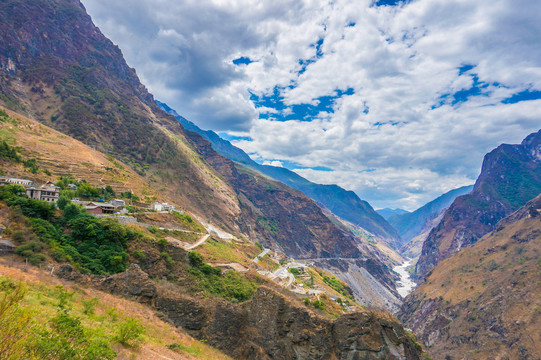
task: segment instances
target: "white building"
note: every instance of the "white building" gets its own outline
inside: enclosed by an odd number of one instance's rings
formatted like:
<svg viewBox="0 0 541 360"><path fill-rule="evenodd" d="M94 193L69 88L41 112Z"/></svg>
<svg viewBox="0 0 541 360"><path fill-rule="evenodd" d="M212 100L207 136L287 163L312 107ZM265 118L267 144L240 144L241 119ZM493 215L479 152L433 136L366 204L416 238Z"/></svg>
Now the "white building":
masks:
<svg viewBox="0 0 541 360"><path fill-rule="evenodd" d="M153 205L153 209L157 211L165 211L169 212L175 210L175 206L173 205L171 205L165 202L163 203L155 202Z"/></svg>
<svg viewBox="0 0 541 360"><path fill-rule="evenodd" d="M14 184L26 186L32 186L33 184L32 180L15 178L5 177L0 177L0 184Z"/></svg>
<svg viewBox="0 0 541 360"><path fill-rule="evenodd" d="M115 199L110 203L115 207L122 207L126 206L125 201L120 199Z"/></svg>

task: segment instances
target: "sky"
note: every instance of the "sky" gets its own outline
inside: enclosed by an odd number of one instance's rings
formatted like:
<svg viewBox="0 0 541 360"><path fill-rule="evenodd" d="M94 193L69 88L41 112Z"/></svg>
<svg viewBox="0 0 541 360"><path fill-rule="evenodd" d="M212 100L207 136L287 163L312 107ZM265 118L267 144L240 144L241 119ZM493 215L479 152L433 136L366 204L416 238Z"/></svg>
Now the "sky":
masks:
<svg viewBox="0 0 541 360"><path fill-rule="evenodd" d="M203 129L212 129L244 150L257 162L286 167L317 183L336 184L353 191L376 208L390 207L413 210L449 190L474 183L479 173L484 155L502 143L520 143L528 134L541 129L541 0L415 0L410 1L336 0L81 0L100 30L120 47L127 61L154 96Z"/></svg>

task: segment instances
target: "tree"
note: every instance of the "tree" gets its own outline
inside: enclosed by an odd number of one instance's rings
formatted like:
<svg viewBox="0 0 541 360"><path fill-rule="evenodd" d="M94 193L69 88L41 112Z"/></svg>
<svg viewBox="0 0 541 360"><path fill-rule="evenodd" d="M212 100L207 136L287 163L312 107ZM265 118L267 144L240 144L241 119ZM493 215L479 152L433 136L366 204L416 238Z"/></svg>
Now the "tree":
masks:
<svg viewBox="0 0 541 360"><path fill-rule="evenodd" d="M67 197L63 195L61 196L60 196L56 204L59 209L64 210L67 205L71 203L70 199Z"/></svg>

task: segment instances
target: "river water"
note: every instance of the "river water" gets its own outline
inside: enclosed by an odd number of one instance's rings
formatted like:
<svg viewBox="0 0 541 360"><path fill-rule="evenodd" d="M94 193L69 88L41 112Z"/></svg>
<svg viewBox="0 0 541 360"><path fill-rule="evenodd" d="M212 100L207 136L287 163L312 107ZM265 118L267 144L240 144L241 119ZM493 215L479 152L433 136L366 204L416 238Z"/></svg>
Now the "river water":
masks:
<svg viewBox="0 0 541 360"><path fill-rule="evenodd" d="M406 297L416 286L415 282L412 281L408 272L407 269L411 264L412 259L409 259L400 265L394 267L393 270L400 275L400 279L397 283L397 291L402 297Z"/></svg>

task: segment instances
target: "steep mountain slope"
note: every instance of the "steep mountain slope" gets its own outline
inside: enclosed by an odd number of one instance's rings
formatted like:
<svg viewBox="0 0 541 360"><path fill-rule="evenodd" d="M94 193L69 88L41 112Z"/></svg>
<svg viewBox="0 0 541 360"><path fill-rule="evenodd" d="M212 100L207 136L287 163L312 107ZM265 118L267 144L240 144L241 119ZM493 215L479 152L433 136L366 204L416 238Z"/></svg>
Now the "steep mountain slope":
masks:
<svg viewBox="0 0 541 360"><path fill-rule="evenodd" d="M152 96L139 81L134 70L127 66L119 49L96 28L78 0L38 1L27 0L17 1L9 0L0 3L0 91L0 103L42 122L106 153L110 154L128 164L140 174L164 184L163 190L175 202L182 203L194 211L230 227L235 231L234 220L240 212L236 196L230 186L224 182L212 168L205 164L183 136L183 129L177 121L160 110L154 102Z"/></svg>
<svg viewBox="0 0 541 360"><path fill-rule="evenodd" d="M485 234L494 229L497 222L514 211L541 192L541 131L531 134L518 145L511 145L503 144L486 155L483 162L481 173L476 182L473 191L469 194L458 197L448 209L440 223L430 233L423 245L422 252L416 266L416 278L421 278L440 261L457 253L462 247L471 245Z"/></svg>
<svg viewBox="0 0 541 360"><path fill-rule="evenodd" d="M388 224L382 216L375 212L368 202L361 200L354 192L346 190L336 185L323 185L310 182L292 171L284 168L257 164L242 150L234 146L229 142L219 137L215 132L202 130L193 123L185 119L167 105L158 101L158 105L171 114L188 130L198 133L210 142L217 153L234 161L245 165L287 185L299 190L322 206L327 208L336 215L361 227L386 241L386 243L397 249L400 245L398 234L394 228Z"/></svg>
<svg viewBox="0 0 541 360"><path fill-rule="evenodd" d="M4 111L10 116L8 121L0 121L0 141L5 141L11 146L18 148L21 156L25 159L35 159L37 165L47 170L48 173L41 172L34 172L20 164L13 164L0 156L0 166L6 176L21 177L32 180L38 183L44 183L48 181L55 181L61 176L70 175L79 180L85 180L94 186L101 187L111 186L116 193L131 192L140 197L141 199L167 201L163 196L146 182L144 178L139 175L128 166L74 139L36 121L32 120L0 106L0 111Z"/></svg>
<svg viewBox="0 0 541 360"><path fill-rule="evenodd" d="M437 216L426 219L425 223L420 231L421 232L400 248L400 252L402 255L412 259L416 259L421 255L423 245L431 230L440 223L443 218L446 208Z"/></svg>
<svg viewBox="0 0 541 360"><path fill-rule="evenodd" d="M405 301L399 316L408 327L412 329L428 347L434 359L541 359L541 318L540 314L541 304L540 260L541 250L541 196L537 196L516 212L500 221L493 231L471 246L464 248L453 256L438 263L425 280Z"/></svg>
<svg viewBox="0 0 541 360"><path fill-rule="evenodd" d="M395 276L387 262L375 253L362 245L349 229L335 225L314 202L301 192L294 190L283 184L273 180L219 155L210 144L195 133L187 132L196 145L197 150L233 187L237 191L242 211L242 216L247 222L239 224L243 232L256 239L265 246L284 253L296 259L313 261L320 267L331 271L349 284L358 300L364 304L378 306L394 310L399 301L394 284Z"/></svg>
<svg viewBox="0 0 541 360"><path fill-rule="evenodd" d="M394 209L388 208L383 208L385 209L380 209L375 211L382 216L386 220L387 220L394 215L401 215L409 213L409 211L402 209L398 208Z"/></svg>

